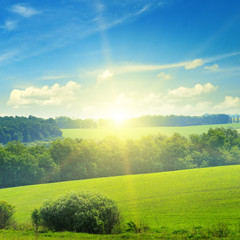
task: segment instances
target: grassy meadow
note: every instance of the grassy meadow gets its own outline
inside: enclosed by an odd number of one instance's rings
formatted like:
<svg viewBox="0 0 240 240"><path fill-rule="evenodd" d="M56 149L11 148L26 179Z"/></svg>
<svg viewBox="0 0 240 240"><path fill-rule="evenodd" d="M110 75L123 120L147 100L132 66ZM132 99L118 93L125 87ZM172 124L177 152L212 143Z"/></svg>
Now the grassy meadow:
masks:
<svg viewBox="0 0 240 240"><path fill-rule="evenodd" d="M5 200L16 206L16 211L15 218L18 223L30 222L30 215L32 210L40 205L44 199L53 199L62 194L71 191L89 191L101 193L116 201L122 214L125 223L130 221L141 222L148 225L153 229L158 229L162 227L177 229L184 227L201 226L206 227L212 224L220 222L226 222L229 224L238 224L240 220L240 166L226 166L222 167L218 167L167 172L148 174L144 174L113 177L93 179L27 186L3 189L0 189L1 200Z"/></svg>
<svg viewBox="0 0 240 240"><path fill-rule="evenodd" d="M178 235L178 234L165 233L163 238L163 234L155 233L143 233L139 234L127 233L123 234L107 235L86 234L82 233L62 232L50 232L42 233L37 236L36 236L34 232L30 231L14 231L0 230L0 239L3 240L58 240L64 240L62 239L71 240L79 240L77 239L86 240L113 240L130 239L137 240L142 239L140 240L158 239L183 239L183 238L182 234ZM167 238L164 237L166 236Z"/></svg>
<svg viewBox="0 0 240 240"><path fill-rule="evenodd" d="M202 134L203 132L207 132L209 128L215 128L222 127L227 128L229 127L238 129L240 127L240 123L233 123L231 124L226 124L204 125L193 126L177 127L153 127L131 128L125 128L120 126L113 128L94 128L82 129L60 129L63 133L63 137L67 138L67 137L71 138L96 139L100 139L105 137L114 135L122 139L136 139L148 135L153 135L160 134L170 136L177 132L183 136L188 136L192 134Z"/></svg>

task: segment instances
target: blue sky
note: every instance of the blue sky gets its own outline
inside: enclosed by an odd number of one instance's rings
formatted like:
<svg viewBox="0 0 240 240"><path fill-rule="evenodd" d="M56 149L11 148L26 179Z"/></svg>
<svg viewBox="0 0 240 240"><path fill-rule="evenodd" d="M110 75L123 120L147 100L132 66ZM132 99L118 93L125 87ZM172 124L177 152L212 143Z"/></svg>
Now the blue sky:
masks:
<svg viewBox="0 0 240 240"><path fill-rule="evenodd" d="M95 118L134 117L147 114L156 115L167 115L171 114L182 115L201 115L205 113L240 113L240 2L233 0L130 0L53 0L29 1L0 0L0 116L11 115L48 117L65 116L85 118Z"/></svg>

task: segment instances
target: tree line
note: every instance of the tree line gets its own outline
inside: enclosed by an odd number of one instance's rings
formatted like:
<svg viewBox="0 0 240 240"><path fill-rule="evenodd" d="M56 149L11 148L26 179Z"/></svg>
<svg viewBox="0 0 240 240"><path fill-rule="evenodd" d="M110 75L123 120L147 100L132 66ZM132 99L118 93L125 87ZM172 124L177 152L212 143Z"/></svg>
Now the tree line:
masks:
<svg viewBox="0 0 240 240"><path fill-rule="evenodd" d="M59 137L62 136L62 133L57 125L55 120L51 118L45 120L45 119L33 117L34 116L29 116L28 118L24 117L17 117L19 116L14 117L8 116L10 117L4 116L6 117L0 117L0 143L5 144L12 141L31 142L38 140L44 140L55 137Z"/></svg>
<svg viewBox="0 0 240 240"><path fill-rule="evenodd" d="M234 164L240 164L240 135L236 130L230 129L218 128L216 129L209 129L209 131L200 135L192 135L187 138L182 136L177 133L170 137L160 135L148 136L135 140L122 140L113 136L100 140L70 139L59 139L53 142L48 146L28 146L16 141L7 143L5 146L0 146L0 188L32 184L82 179L100 177L115 176L128 174L149 173L165 171L227 165Z"/></svg>
<svg viewBox="0 0 240 240"><path fill-rule="evenodd" d="M155 116L143 116L138 118L130 119L127 121L127 125L130 126L146 127L171 126L186 126L201 125L222 124L226 124L231 123L231 118L229 115L223 114L208 114L210 115L196 116L178 116L174 115L162 116L161 115Z"/></svg>
<svg viewBox="0 0 240 240"><path fill-rule="evenodd" d="M196 116L178 116L174 115L164 116L160 115L152 116L151 115L143 116L137 118L133 118L129 119L124 122L124 126L129 127L149 127L172 126L188 126L199 125L222 124L227 124L233 122L232 117L226 114L208 114L210 115ZM81 128L95 128L110 127L114 126L114 120L104 119L95 120L91 119L72 119L68 117L59 117L55 119L60 129Z"/></svg>
<svg viewBox="0 0 240 240"><path fill-rule="evenodd" d="M63 116L61 117L57 117L55 120L59 128L62 129L86 128L94 128L98 127L98 126L97 122L92 119L72 119L68 117Z"/></svg>

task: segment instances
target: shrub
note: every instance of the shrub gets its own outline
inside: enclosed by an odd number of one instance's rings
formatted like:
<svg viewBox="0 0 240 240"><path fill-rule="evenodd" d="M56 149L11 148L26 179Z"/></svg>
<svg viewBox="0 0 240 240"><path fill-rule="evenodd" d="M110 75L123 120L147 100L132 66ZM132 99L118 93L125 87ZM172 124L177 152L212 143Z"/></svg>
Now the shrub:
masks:
<svg viewBox="0 0 240 240"><path fill-rule="evenodd" d="M35 228L35 232L37 233L38 231L39 225L40 227L41 220L40 216L39 211L38 209L34 209L31 215L31 219L32 223L33 224Z"/></svg>
<svg viewBox="0 0 240 240"><path fill-rule="evenodd" d="M60 196L57 200L53 201L45 201L39 211L39 215L41 219L41 224L51 230L58 231L72 231L79 232L108 234L113 233L114 229L117 229L120 225L120 220L119 211L115 202L114 201L103 196L98 194L87 193L79 192L80 193L74 192L68 194Z"/></svg>
<svg viewBox="0 0 240 240"><path fill-rule="evenodd" d="M211 235L215 237L221 238L225 237L224 238L228 236L230 232L230 230L227 224L222 222L221 222L217 224L212 226L212 228L210 230Z"/></svg>
<svg viewBox="0 0 240 240"><path fill-rule="evenodd" d="M14 212L15 206L14 206L10 204L5 201L0 201L0 229L7 228L5 227L9 226L12 220L12 219Z"/></svg>
<svg viewBox="0 0 240 240"><path fill-rule="evenodd" d="M131 221L127 223L127 231L131 231L135 233L139 233L146 232L151 228L149 226L141 222L140 223L136 223L132 221Z"/></svg>

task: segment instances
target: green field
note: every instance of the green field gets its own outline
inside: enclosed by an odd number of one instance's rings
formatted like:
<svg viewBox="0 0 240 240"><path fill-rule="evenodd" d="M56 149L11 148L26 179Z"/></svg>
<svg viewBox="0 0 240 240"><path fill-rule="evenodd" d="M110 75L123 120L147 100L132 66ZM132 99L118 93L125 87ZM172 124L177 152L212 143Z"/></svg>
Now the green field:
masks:
<svg viewBox="0 0 240 240"><path fill-rule="evenodd" d="M163 226L175 229L200 225L204 227L220 222L226 222L231 225L239 223L240 215L240 166L225 166L220 167L186 170L170 172L155 173L93 179L37 185L19 187L4 189L0 189L1 200L5 200L12 204L16 205L16 218L17 222L30 222L30 215L32 210L40 205L44 199L53 199L62 194L73 190L98 192L116 200L122 214L125 222L132 220L138 222L143 222L148 225L153 229L157 229Z"/></svg>
<svg viewBox="0 0 240 240"><path fill-rule="evenodd" d="M96 139L100 139L109 136L113 135L118 137L122 139L134 139L139 138L143 136L161 134L165 135L170 136L177 132L186 137L192 134L202 134L203 132L207 132L209 128L228 127L236 128L240 128L240 123L234 123L232 124L226 124L204 125L195 126L177 127L155 127L133 128L123 128L119 127L113 128L102 128L80 129L60 129L63 133L63 137L67 138L67 137L71 138Z"/></svg>
<svg viewBox="0 0 240 240"><path fill-rule="evenodd" d="M158 233L143 233L139 234L127 233L123 234L107 235L86 234L82 233L62 232L54 232L41 233L37 238L35 235L33 231L14 231L0 230L0 239L3 240L65 240L99 240L115 240L128 239L137 240L162 239L160 240L167 239L162 237L163 236ZM172 234L167 234L168 239L172 239L176 240L177 239L181 240L183 239L181 235L179 236L175 235L171 237Z"/></svg>

